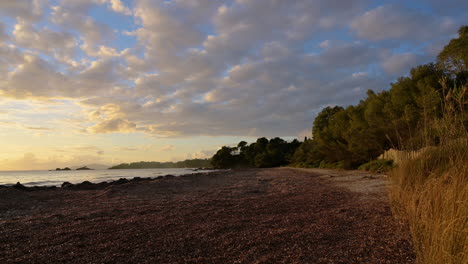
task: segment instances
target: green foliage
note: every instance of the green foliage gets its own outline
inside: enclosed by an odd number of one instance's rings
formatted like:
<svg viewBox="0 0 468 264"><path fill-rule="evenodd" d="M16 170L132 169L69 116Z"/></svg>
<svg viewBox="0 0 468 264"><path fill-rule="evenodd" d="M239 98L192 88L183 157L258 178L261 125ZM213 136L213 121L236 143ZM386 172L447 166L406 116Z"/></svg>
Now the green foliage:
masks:
<svg viewBox="0 0 468 264"><path fill-rule="evenodd" d="M468 106L467 102L468 90L467 84L468 72L466 65L468 50L468 25L459 29L459 38L452 40L439 55L437 65L432 63L421 65L411 69L409 76L399 78L396 82L391 84L391 90L376 93L370 89L367 93L367 97L357 105L345 108L337 106L324 108L314 120L312 132L313 140L306 140L302 146L298 148L291 160L294 166L315 167L334 167L351 169L375 159L386 150L390 148L402 150L417 150L424 146L439 144L446 135L434 133L436 120L440 119L445 111L462 112L461 122L468 127Z"/></svg>
<svg viewBox="0 0 468 264"><path fill-rule="evenodd" d="M249 145L245 141L241 141L236 147L230 147L224 146L212 157L211 162L214 168L226 169L227 168L252 167L264 168L267 167L275 167L289 164L296 150L301 144L300 142L295 139L291 142L287 142L280 138L273 138L269 140L263 137L256 140L256 142Z"/></svg>
<svg viewBox="0 0 468 264"><path fill-rule="evenodd" d="M468 69L468 26L463 26L458 30L459 37L450 41L444 48L438 56L438 62L441 67L449 72L454 73L466 72Z"/></svg>
<svg viewBox="0 0 468 264"><path fill-rule="evenodd" d="M238 164L241 157L237 154L236 155L237 149L238 148L232 148L225 146L224 146L219 150L218 150L216 154L212 157L211 162L211 163L214 168L221 169L232 168L237 167Z"/></svg>
<svg viewBox="0 0 468 264"><path fill-rule="evenodd" d="M304 142L299 146L293 155L291 161L291 165L299 167L305 167L318 168L320 165L320 161L323 160L323 155L321 155L315 146L315 141L306 138Z"/></svg>
<svg viewBox="0 0 468 264"><path fill-rule="evenodd" d="M130 163L124 163L108 168L111 169L139 169L162 168L202 168L211 167L210 159L190 159L192 160L187 160L176 162L143 162L145 161Z"/></svg>
<svg viewBox="0 0 468 264"><path fill-rule="evenodd" d="M377 159L379 160L373 160L367 163L363 164L358 167L359 170L363 170L375 172L379 173L383 173L388 171L394 168L393 160Z"/></svg>
<svg viewBox="0 0 468 264"><path fill-rule="evenodd" d="M345 169L345 166L343 161L336 162L330 163L325 162L327 161L322 160L320 163L319 168L337 169Z"/></svg>

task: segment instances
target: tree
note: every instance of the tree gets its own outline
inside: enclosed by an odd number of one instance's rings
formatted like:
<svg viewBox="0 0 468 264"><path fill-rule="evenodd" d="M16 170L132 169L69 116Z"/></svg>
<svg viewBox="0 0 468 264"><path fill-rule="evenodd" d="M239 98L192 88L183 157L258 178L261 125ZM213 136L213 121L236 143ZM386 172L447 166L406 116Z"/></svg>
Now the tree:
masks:
<svg viewBox="0 0 468 264"><path fill-rule="evenodd" d="M214 168L219 169L223 169L232 168L237 166L239 160L238 155L233 155L234 152L237 151L237 148L232 148L225 146L224 146L219 150L218 150L216 154L212 157L211 162Z"/></svg>
<svg viewBox="0 0 468 264"><path fill-rule="evenodd" d="M308 166L316 166L320 164L332 167L336 165L346 168L354 168L377 157L390 147L399 149L416 150L424 146L438 144L444 136L433 132L433 123L443 116L443 112L459 116L454 121L463 123L464 127L468 127L468 104L466 99L468 95L467 81L468 77L467 65L468 59L468 25L459 29L459 37L450 42L439 55L437 65L431 63L414 67L410 72L409 76L399 78L388 91L376 93L371 90L367 91L367 98L355 106L344 108L337 106L324 108L316 117L313 124L313 140L307 140L298 148L292 159L293 163Z"/></svg>
<svg viewBox="0 0 468 264"><path fill-rule="evenodd" d="M456 74L468 71L468 26L462 26L458 31L459 37L450 41L448 45L445 46L438 56L438 65L443 69L451 73Z"/></svg>
<svg viewBox="0 0 468 264"><path fill-rule="evenodd" d="M270 140L263 137L257 139L256 142L249 145L244 141L239 142L236 148L224 147L219 150L212 158L212 165L217 168L255 167L274 167L289 164L294 153L301 144L298 140L293 140L291 143L277 137Z"/></svg>

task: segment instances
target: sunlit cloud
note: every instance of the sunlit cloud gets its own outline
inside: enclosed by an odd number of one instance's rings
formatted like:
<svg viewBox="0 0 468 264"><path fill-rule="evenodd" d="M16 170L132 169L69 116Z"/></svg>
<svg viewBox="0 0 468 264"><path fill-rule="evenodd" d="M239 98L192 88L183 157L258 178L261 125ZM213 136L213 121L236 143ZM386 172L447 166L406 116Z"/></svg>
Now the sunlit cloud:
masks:
<svg viewBox="0 0 468 264"><path fill-rule="evenodd" d="M358 102L369 88L378 91L389 88L389 83L406 74L412 66L434 60L435 55L456 32L458 27L468 22L462 7L467 5L457 0L456 5L445 1L388 1L380 4L365 0L337 1L311 0L283 1L223 0L163 1L141 0L21 0L0 2L0 133L11 142L25 142L28 137L44 138L42 148L50 147L53 138L61 142L74 141L84 146L96 146L100 149L89 153L108 162L131 158L130 154L145 153L149 156L134 157L141 159L155 157L168 160L167 153L184 159L190 152L193 157L208 157L212 151L202 151L215 138L228 137L232 138L266 136L303 137L310 129L316 113L326 105L348 105ZM194 139L191 150L179 147L177 141L201 137L212 139L202 142ZM44 165L40 152L27 152L36 154L21 158ZM87 150L73 149L76 154ZM16 149L10 144L11 152Z"/></svg>

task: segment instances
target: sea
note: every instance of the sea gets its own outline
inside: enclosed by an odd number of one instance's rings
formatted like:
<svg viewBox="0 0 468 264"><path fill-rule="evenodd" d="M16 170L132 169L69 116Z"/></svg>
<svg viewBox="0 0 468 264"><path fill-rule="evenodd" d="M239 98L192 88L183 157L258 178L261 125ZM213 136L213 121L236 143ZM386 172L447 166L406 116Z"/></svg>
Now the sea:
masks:
<svg viewBox="0 0 468 264"><path fill-rule="evenodd" d="M84 181L89 181L93 183L107 182L124 178L130 179L136 177L145 177L155 178L159 176L170 175L177 176L202 172L207 172L205 171L197 171L191 168L160 168L156 169L124 169L102 170L81 170L59 171L0 171L0 185L12 185L19 182L25 186L60 186L64 182L69 182L74 184L83 182Z"/></svg>

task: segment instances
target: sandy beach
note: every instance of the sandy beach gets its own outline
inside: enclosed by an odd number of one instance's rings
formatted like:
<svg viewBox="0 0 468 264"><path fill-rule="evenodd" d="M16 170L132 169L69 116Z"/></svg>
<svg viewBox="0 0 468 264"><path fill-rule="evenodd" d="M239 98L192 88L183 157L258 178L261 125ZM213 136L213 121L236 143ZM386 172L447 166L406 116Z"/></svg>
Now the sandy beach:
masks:
<svg viewBox="0 0 468 264"><path fill-rule="evenodd" d="M407 227L393 217L385 191L385 176L365 172L309 169L276 168L224 171L155 179L140 179L112 184L87 184L66 188L44 189L17 189L10 187L0 187L0 263L414 263L414 256Z"/></svg>

